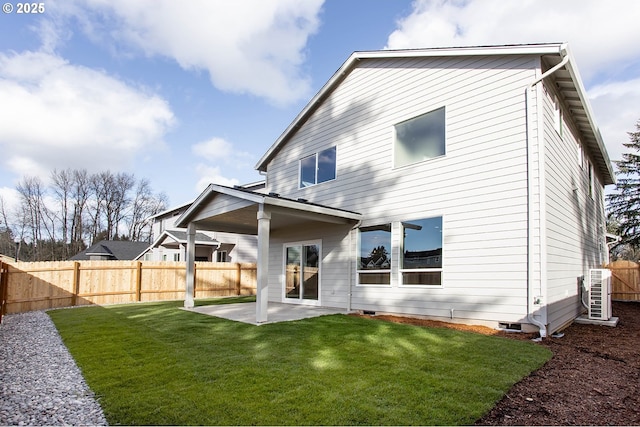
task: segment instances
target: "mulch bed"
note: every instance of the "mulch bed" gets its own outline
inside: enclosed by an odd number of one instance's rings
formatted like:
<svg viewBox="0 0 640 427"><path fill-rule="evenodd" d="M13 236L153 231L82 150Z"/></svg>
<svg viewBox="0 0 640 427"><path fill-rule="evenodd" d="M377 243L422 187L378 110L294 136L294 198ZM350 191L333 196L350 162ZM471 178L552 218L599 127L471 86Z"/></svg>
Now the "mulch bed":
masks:
<svg viewBox="0 0 640 427"><path fill-rule="evenodd" d="M541 368L512 387L490 412L477 421L476 425L640 425L640 302L613 302L613 315L621 319L616 327L574 324L562 331L565 335L560 338L547 337L538 344L549 348L554 356ZM387 320L419 325L448 327L488 334L499 335L515 339L528 339L533 337L522 334L497 333L489 328L447 324L440 322L391 316L375 316Z"/></svg>

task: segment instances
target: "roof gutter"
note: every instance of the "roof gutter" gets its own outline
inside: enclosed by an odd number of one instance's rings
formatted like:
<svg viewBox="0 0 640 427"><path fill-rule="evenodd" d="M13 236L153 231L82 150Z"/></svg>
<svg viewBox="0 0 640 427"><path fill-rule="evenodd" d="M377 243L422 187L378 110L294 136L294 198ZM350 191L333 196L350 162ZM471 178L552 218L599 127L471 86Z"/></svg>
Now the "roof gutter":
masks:
<svg viewBox="0 0 640 427"><path fill-rule="evenodd" d="M545 322L540 321L534 317L534 307L543 305L544 292L543 285L546 281L546 272L544 266L546 262L546 250L545 246L546 234L542 225L546 220L546 211L544 204L546 197L544 182L545 178L544 167L544 138L538 138L538 174L539 186L538 200L540 212L539 217L540 230L539 235L540 257L540 292L535 296L533 287L535 279L534 270L535 255L534 232L534 204L535 200L534 193L534 179L533 172L535 164L533 145L533 114L531 102L531 93L540 82L568 64L570 57L565 43L560 48L561 62L544 73L528 85L525 92L527 129L526 143L527 147L527 239L527 320L539 328L540 338L547 337L547 326ZM538 126L538 133L545 131ZM536 104L540 106L540 98Z"/></svg>

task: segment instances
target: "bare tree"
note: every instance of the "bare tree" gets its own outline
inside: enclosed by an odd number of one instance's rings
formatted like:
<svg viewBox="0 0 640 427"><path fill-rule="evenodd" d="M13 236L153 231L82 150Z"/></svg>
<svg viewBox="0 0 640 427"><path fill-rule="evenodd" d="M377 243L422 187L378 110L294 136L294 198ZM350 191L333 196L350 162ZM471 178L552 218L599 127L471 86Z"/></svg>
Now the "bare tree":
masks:
<svg viewBox="0 0 640 427"><path fill-rule="evenodd" d="M124 220L127 212L127 207L131 201L130 192L134 187L136 182L134 174L118 173L115 177L114 185L109 204L106 211L107 215L107 231L109 238L116 239L119 235L119 227Z"/></svg>
<svg viewBox="0 0 640 427"><path fill-rule="evenodd" d="M9 225L4 198L0 195L0 254L9 255L14 255L14 250L16 250L16 244L13 231L10 225Z"/></svg>
<svg viewBox="0 0 640 427"><path fill-rule="evenodd" d="M55 168L51 175L52 182L50 186L59 205L58 209L59 215L59 222L61 230L64 255L65 259L69 257L69 252L70 248L69 241L70 218L70 209L73 180L73 171L69 169L58 171Z"/></svg>
<svg viewBox="0 0 640 427"><path fill-rule="evenodd" d="M98 234L102 232L104 227L103 220L103 214L104 206L106 205L107 191L113 179L113 174L109 171L98 173L90 176L90 185L92 201L92 204L90 208L90 226L89 235L91 244L95 242Z"/></svg>
<svg viewBox="0 0 640 427"><path fill-rule="evenodd" d="M133 174L121 173L116 174L106 171L91 175L85 170L66 170L53 170L49 188L45 187L40 178L26 177L18 184L17 189L20 196L20 204L15 213L8 215L4 208L4 202L0 199L0 233L5 233L0 236L3 240L18 238L25 241L23 248L23 258L33 260L47 260L65 259L85 248L88 243L94 242L98 239L119 239L142 240L147 239L150 232L148 218L166 208L166 196L162 194L154 194L148 180L137 181ZM9 215L13 217L14 231L8 228Z"/></svg>
<svg viewBox="0 0 640 427"><path fill-rule="evenodd" d="M73 211L71 223L70 253L74 254L80 252L87 245L83 242L84 234L85 214L91 193L91 184L90 177L86 169L81 170L74 170L71 191L71 197L73 205Z"/></svg>
<svg viewBox="0 0 640 427"><path fill-rule="evenodd" d="M149 221L150 217L166 209L167 199L165 193L154 194L147 179L141 179L138 183L133 197L130 204L130 213L126 219L128 227L129 238L134 241L143 241L149 238L151 225Z"/></svg>
<svg viewBox="0 0 640 427"><path fill-rule="evenodd" d="M15 187L20 195L20 211L25 228L30 231L30 238L33 245L33 260L41 260L41 251L38 243L42 241L42 234L43 228L46 228L43 212L47 209L44 203L44 187L42 181L36 177L24 177L22 181Z"/></svg>

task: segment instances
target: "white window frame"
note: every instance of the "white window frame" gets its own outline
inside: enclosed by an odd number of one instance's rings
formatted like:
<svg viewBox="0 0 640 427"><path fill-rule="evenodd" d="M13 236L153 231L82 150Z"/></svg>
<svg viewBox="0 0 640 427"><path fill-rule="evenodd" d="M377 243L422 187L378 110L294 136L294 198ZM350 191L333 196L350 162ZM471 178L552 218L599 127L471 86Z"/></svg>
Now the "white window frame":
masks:
<svg viewBox="0 0 640 427"><path fill-rule="evenodd" d="M317 240L313 240L289 242L283 244L282 261L282 271L280 279L281 285L281 301L285 303L316 306L321 306L322 292L322 260L323 256L322 247L322 239ZM314 300L301 298L296 299L292 298L287 298L286 293L286 280L287 258L287 248L292 247L314 245L318 246L318 299ZM301 270L302 274L304 274L302 268ZM301 264L302 262L302 256L301 258Z"/></svg>
<svg viewBox="0 0 640 427"><path fill-rule="evenodd" d="M444 215L433 215L435 216L430 216L418 218L414 218L413 221L418 220L434 218L441 218L442 228L442 251L439 257L442 263L442 267L432 268L405 269L401 267L404 255L404 237L400 237L399 245L400 247L398 260L397 261L399 265L398 274L398 281L399 287L408 288L440 289L444 288L444 281L445 277L444 270ZM404 284L404 273L410 273L412 272L420 273L421 272L440 272L441 277L439 285L413 284ZM404 227L401 222L400 227L402 235L404 235ZM402 222L412 222L410 220Z"/></svg>
<svg viewBox="0 0 640 427"><path fill-rule="evenodd" d="M563 139L563 115L560 103L557 96L554 93L553 98L553 103L554 113L553 111L554 128L559 136Z"/></svg>
<svg viewBox="0 0 640 427"><path fill-rule="evenodd" d="M300 159L298 163L298 181L299 189L309 188L323 183L333 181L337 179L337 159L338 153L337 146L334 145L325 149L316 152ZM320 154L329 150L335 150L334 169L334 178L327 180L319 182L318 181L319 162ZM315 157L315 171L314 182L307 185L303 185L302 174L302 164L304 160L311 158L311 157Z"/></svg>
<svg viewBox="0 0 640 427"><path fill-rule="evenodd" d="M216 262L227 262L228 256L228 252L225 250L221 250L223 251L218 250L217 252L216 250ZM222 258L225 260L220 260Z"/></svg>
<svg viewBox="0 0 640 427"><path fill-rule="evenodd" d="M591 199L595 201L595 195L594 197L595 189L595 184L594 169L592 163L588 159L587 163L588 171L588 193Z"/></svg>
<svg viewBox="0 0 640 427"><path fill-rule="evenodd" d="M389 249L390 263L390 269L366 270L359 269L361 250L361 233L360 227L357 231L356 270L356 286L371 287L392 288L393 274L392 276L393 262L394 262L392 253L393 249L392 247L393 243L393 222L383 223L366 226L362 226L361 228L366 228L378 226L389 225L390 229L390 245ZM360 274L389 274L389 283L369 284L360 282Z"/></svg>
<svg viewBox="0 0 640 427"><path fill-rule="evenodd" d="M399 169L413 166L445 157L447 154L447 109L445 105L442 105L425 112L415 115L394 123L392 132L393 132L392 161L392 169ZM443 154L425 159L418 160L400 165L396 165L397 155L397 126L401 124L440 110L440 109L444 109L444 150Z"/></svg>

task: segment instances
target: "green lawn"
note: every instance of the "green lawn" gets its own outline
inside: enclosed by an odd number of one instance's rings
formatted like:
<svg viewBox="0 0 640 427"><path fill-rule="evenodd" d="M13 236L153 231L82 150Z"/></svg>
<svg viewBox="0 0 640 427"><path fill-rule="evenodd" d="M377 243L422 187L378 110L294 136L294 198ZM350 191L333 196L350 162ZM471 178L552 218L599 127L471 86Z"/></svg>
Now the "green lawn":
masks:
<svg viewBox="0 0 640 427"><path fill-rule="evenodd" d="M489 410L513 384L546 362L552 356L548 350L532 343L443 329L433 329L340 315L258 326L253 326L180 310L181 301L55 310L48 312L101 404L110 424L157 425L442 425L471 424ZM247 299L223 299L227 303Z"/></svg>

